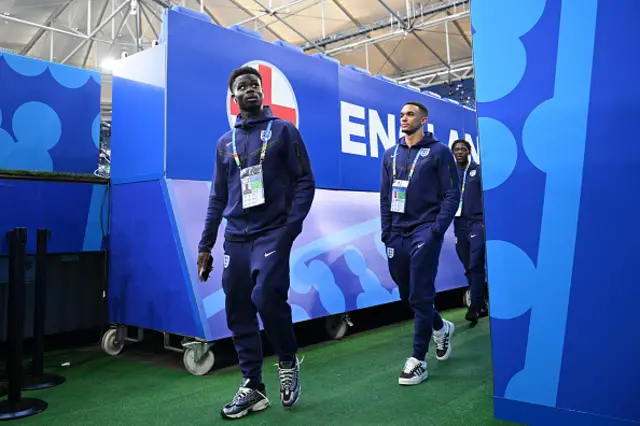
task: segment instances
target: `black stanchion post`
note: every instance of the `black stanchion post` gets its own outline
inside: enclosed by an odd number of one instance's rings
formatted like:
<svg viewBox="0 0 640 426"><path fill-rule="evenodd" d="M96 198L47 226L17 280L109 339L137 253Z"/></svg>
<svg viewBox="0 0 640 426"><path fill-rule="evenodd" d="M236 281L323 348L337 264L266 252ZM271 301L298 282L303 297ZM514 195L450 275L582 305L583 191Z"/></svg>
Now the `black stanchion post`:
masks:
<svg viewBox="0 0 640 426"><path fill-rule="evenodd" d="M23 367L22 363L24 332L24 306L25 268L27 233L25 228L16 228L8 233L10 249L9 269L8 308L7 331L8 339L7 364L8 386L8 398L0 402L0 421L18 419L37 414L45 410L48 405L45 401L33 398L21 398L21 390Z"/></svg>
<svg viewBox="0 0 640 426"><path fill-rule="evenodd" d="M47 229L38 229L37 234L35 270L35 283L33 333L33 352L31 365L32 369L31 374L24 377L22 384L22 390L37 390L44 389L56 386L65 382L65 378L57 374L44 373L44 344L46 312L47 268L47 243L51 232Z"/></svg>

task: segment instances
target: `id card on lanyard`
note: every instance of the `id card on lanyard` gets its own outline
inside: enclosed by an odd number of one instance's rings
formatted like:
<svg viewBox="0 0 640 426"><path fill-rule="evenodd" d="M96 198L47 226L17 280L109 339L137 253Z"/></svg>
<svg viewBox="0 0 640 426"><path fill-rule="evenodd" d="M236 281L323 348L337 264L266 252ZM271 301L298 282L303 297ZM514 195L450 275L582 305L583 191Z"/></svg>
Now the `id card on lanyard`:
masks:
<svg viewBox="0 0 640 426"><path fill-rule="evenodd" d="M458 209L455 215L455 217L460 217L462 214L463 201L464 193L466 185L468 170L469 170L469 166L468 164L464 171L462 183L461 188L461 193L459 205Z"/></svg>
<svg viewBox="0 0 640 426"><path fill-rule="evenodd" d="M234 159L240 171L241 190L242 196L242 208L246 209L261 205L265 203L264 185L262 164L266 155L266 151L271 134L272 121L269 121L266 131L261 135L262 143L260 157L260 161L258 165L242 168L237 151L236 140L236 129L234 128L232 135L232 146ZM250 160L247 157L247 162Z"/></svg>
<svg viewBox="0 0 640 426"><path fill-rule="evenodd" d="M392 187L391 208L391 212L398 213L404 213L406 208L406 194L409 183L414 173L417 162L425 148L421 148L417 154L414 160L406 180L397 179L396 162L399 146L399 144L397 144L394 151L393 162L393 180Z"/></svg>

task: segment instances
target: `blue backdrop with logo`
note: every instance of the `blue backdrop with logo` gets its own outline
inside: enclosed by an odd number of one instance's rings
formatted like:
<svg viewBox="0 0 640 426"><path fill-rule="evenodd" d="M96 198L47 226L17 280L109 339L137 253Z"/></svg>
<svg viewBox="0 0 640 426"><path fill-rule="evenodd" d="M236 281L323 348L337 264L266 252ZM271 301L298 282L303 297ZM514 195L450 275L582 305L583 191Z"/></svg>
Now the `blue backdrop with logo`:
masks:
<svg viewBox="0 0 640 426"><path fill-rule="evenodd" d="M99 73L12 54L0 53L0 170L17 170L92 174L97 167L99 142L101 77ZM7 231L15 227L26 227L30 235L28 249L32 254L35 250L35 234L38 227L51 229L50 252L62 253L101 250L108 223L106 217L108 207L107 186L103 184L27 180L7 178L0 181L0 256L8 253L7 240L3 237Z"/></svg>
<svg viewBox="0 0 640 426"><path fill-rule="evenodd" d="M208 283L200 283L196 276L197 246L205 217L217 139L229 129L235 112L230 101L227 82L232 70L248 63L262 72L265 100L277 114L297 123L309 151L318 185L317 195L301 236L296 240L291 257L291 301L296 322L399 300L396 289L387 271L385 250L380 241L379 194L380 158L385 147L394 145L399 135L398 113L405 101L420 100L431 110L431 127L444 143L462 136L476 141L475 115L474 111L344 67L331 60L309 56L293 48L269 43L235 29L226 29L174 9L165 13L161 45L119 61L114 68L113 93L112 174L113 184L111 241L110 308L112 322L213 339L228 337L221 286L222 236L213 251L216 266ZM448 233L437 281L439 291L467 285L454 250L453 236ZM199 44L193 40L216 40L216 43Z"/></svg>
<svg viewBox="0 0 640 426"><path fill-rule="evenodd" d="M627 187L640 179L640 162L635 150L625 151L640 112L640 88L632 84L611 85L612 65L617 75L631 75L638 67L636 56L623 41L634 36L640 3L635 0L529 0L514 7L501 1L472 1L471 15L474 32L474 55L485 200L495 387L495 413L500 418L534 426L553 425L610 426L640 424L640 330L633 319L640 293L636 265L640 232L635 224L639 203Z"/></svg>
<svg viewBox="0 0 640 426"><path fill-rule="evenodd" d="M12 54L0 53L0 142L0 169L81 173L92 173L97 169L99 139L100 115L101 75L96 72Z"/></svg>

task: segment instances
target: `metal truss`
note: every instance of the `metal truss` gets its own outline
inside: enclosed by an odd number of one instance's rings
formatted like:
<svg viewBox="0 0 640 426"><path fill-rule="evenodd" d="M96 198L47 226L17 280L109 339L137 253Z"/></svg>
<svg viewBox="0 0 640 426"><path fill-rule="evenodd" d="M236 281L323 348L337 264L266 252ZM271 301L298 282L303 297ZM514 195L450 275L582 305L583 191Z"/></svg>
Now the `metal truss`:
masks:
<svg viewBox="0 0 640 426"><path fill-rule="evenodd" d="M156 39L158 34L150 18L155 18L160 22L161 18L150 4L154 3L165 6L170 6L161 0L68 0L63 3L42 23L32 22L6 14L0 16L0 20L11 22L39 29L18 53L28 55L34 47L45 35L49 36L50 51L49 60L54 62L54 52L56 45L56 39L53 35L61 35L77 39L78 43L58 62L64 64L74 59L74 65L90 68L98 68L97 52L95 52L96 62L94 67L88 66L88 60L93 48L96 43L109 46L108 50L110 54L114 46L119 46L129 51L139 51L146 47L151 45L151 40L144 41L146 32L141 31L142 20L145 20ZM80 6L83 2L87 6L87 16L86 33L57 21L63 12L71 6ZM91 9L95 5L101 6L96 25L93 25ZM130 36L128 41L119 41L120 36L125 28ZM87 47L81 59L75 57L86 45ZM117 27L115 19L121 19ZM111 23L110 35L107 27ZM110 5L110 13L105 17L106 16Z"/></svg>
<svg viewBox="0 0 640 426"><path fill-rule="evenodd" d="M281 23L305 41L301 46L305 51L316 50L334 57L363 48L369 69L369 47L374 47L397 73L392 77L399 82L425 87L452 79L468 78L473 75L472 61L452 63L449 46L450 29L459 33L470 48L471 42L458 23L459 19L468 18L470 0L426 0L417 4L407 0L405 13L394 11L385 0L371 0L388 11L390 16L371 23L362 23L346 8L347 0L293 0L276 7L271 7L271 0L251 0L261 11L255 14L236 0L226 0L250 16L236 24L270 32L278 39L285 40L271 25ZM19 53L27 56L46 35L49 42L49 60L54 61L57 37L63 36L66 45L69 36L78 42L67 47L63 55L55 61L89 68L100 69L99 52L109 59L115 46L127 52L139 51L151 45L152 39L157 39L161 21L161 9L177 4L182 4L182 0L64 0L43 23L31 22L6 14L0 16L2 20L37 28L35 33ZM413 37L434 57L442 64L437 67L407 73L379 43L399 38ZM322 38L312 40L286 19L321 3ZM324 27L325 23L324 6L330 1L355 25L352 29L338 33L326 35ZM419 31L444 25L445 32L446 58L439 54L419 36ZM86 6L87 10L87 24L84 32L63 23L59 17L71 7ZM215 23L220 24L220 19L206 5L204 0L195 0L201 12L209 15ZM96 20L91 12L94 7L100 7ZM143 21L147 28L141 31ZM295 6L294 12L289 11Z"/></svg>
<svg viewBox="0 0 640 426"><path fill-rule="evenodd" d="M409 84L421 88L425 88L443 83L448 82L466 79L474 77L474 67L472 57L464 60L453 63L449 66L441 66L428 68L393 76L390 77L394 79L400 84Z"/></svg>

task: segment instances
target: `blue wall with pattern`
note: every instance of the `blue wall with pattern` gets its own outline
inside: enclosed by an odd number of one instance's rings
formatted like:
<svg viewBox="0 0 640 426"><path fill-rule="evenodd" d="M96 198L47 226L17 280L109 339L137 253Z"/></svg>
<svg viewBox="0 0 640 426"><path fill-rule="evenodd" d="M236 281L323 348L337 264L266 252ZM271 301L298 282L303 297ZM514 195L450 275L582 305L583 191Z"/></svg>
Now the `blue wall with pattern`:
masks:
<svg viewBox="0 0 640 426"><path fill-rule="evenodd" d="M12 54L0 53L0 169L80 173L92 173L97 169L100 122L101 77L99 73Z"/></svg>
<svg viewBox="0 0 640 426"><path fill-rule="evenodd" d="M471 8L480 148L483 163L487 240L488 274L490 286L496 417L531 425L623 425L640 423L640 329L628 318L635 313L640 293L635 265L640 234L636 217L640 203L627 188L640 179L640 160L635 151L621 149L631 136L640 111L640 87L632 84L621 89L611 83L611 74L632 75L637 69L638 44L628 44L623 41L633 39L640 7L638 0L525 0L514 7L510 0L473 0Z"/></svg>

